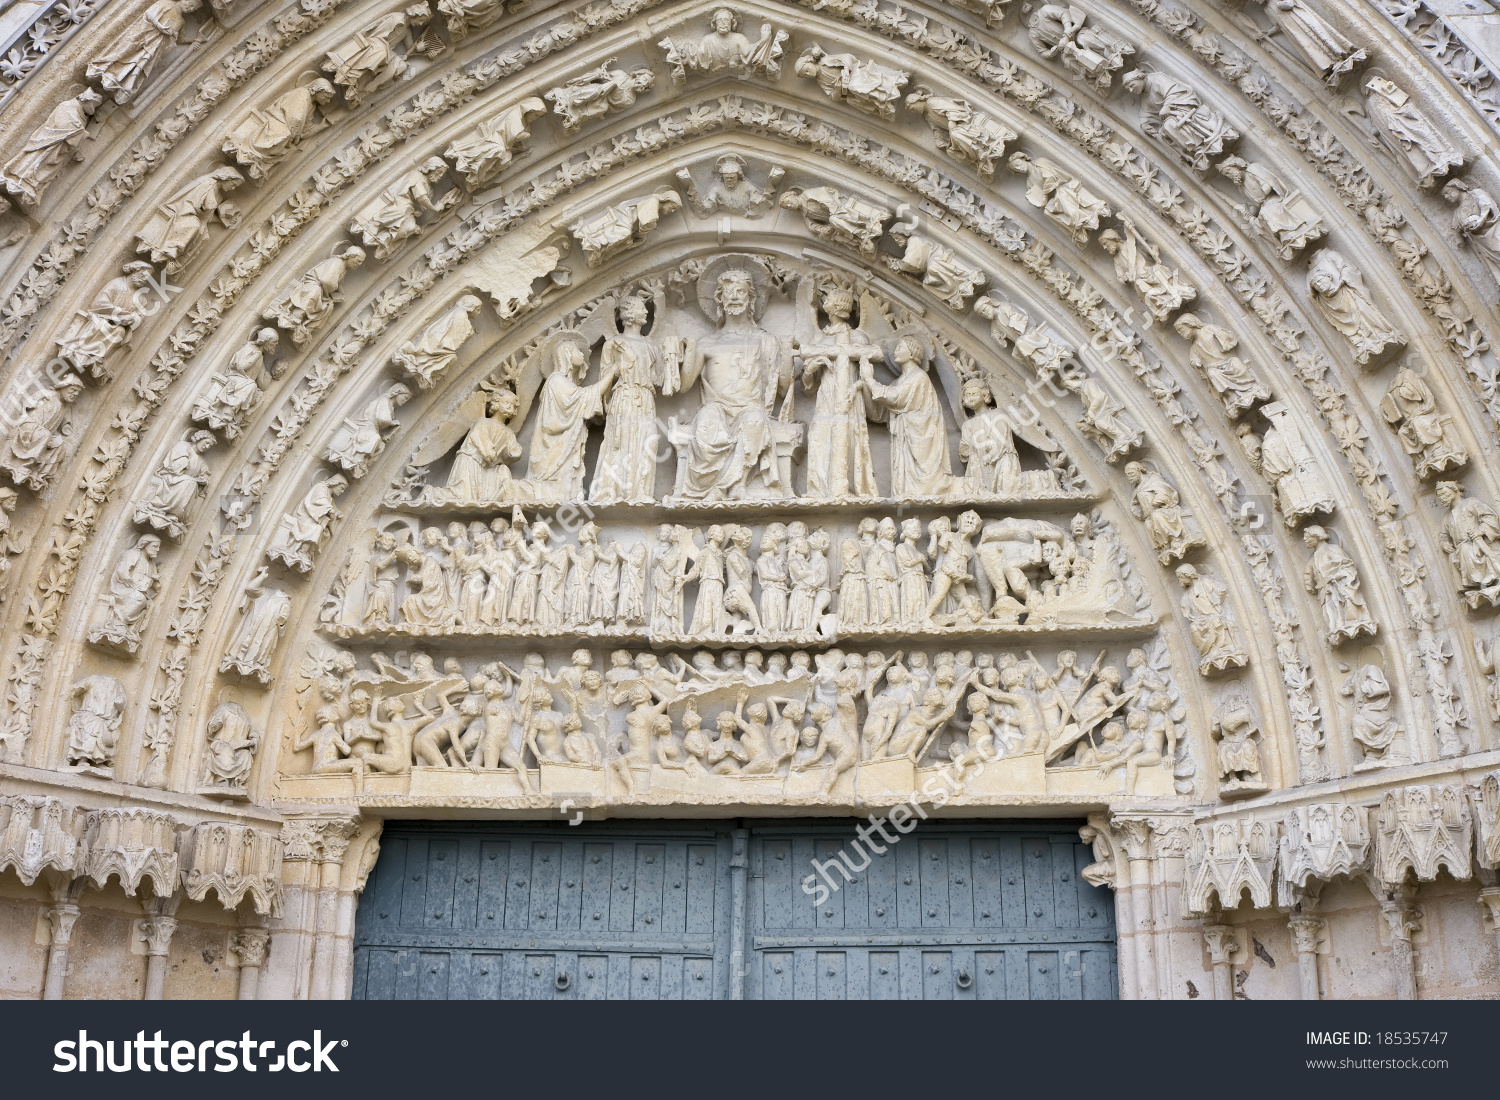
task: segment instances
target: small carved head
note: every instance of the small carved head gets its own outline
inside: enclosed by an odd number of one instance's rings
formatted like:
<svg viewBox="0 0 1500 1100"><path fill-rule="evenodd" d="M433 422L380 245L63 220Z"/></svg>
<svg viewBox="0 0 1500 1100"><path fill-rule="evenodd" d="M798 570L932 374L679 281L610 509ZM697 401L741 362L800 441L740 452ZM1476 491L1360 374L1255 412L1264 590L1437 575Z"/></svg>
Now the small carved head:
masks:
<svg viewBox="0 0 1500 1100"><path fill-rule="evenodd" d="M927 351L921 340L913 336L904 336L897 342L894 352L894 357L897 364L901 366L912 364L925 369L927 357Z"/></svg>
<svg viewBox="0 0 1500 1100"><path fill-rule="evenodd" d="M1183 587L1190 587L1199 580L1199 575L1197 571L1191 564L1183 563L1176 568L1175 575Z"/></svg>
<svg viewBox="0 0 1500 1100"><path fill-rule="evenodd" d="M197 430L189 437L189 441L196 452L203 453L216 445L217 439L212 433L206 430Z"/></svg>
<svg viewBox="0 0 1500 1100"><path fill-rule="evenodd" d="M728 153L719 157L716 162L716 172L723 181L732 186L736 185L745 175L746 163L742 157L734 153ZM719 9L724 12L728 9Z"/></svg>
<svg viewBox="0 0 1500 1100"><path fill-rule="evenodd" d="M637 91L647 91L654 85L655 73L647 68L638 68L631 75L631 83Z"/></svg>
<svg viewBox="0 0 1500 1100"><path fill-rule="evenodd" d="M1106 252L1112 255L1117 254L1124 239L1113 229L1106 229L1098 237L1099 244Z"/></svg>
<svg viewBox="0 0 1500 1100"><path fill-rule="evenodd" d="M749 272L739 267L726 271L720 275L715 289L714 300L718 308L720 318L728 316L742 316L750 312L755 296L755 290L753 280Z"/></svg>
<svg viewBox="0 0 1500 1100"><path fill-rule="evenodd" d="M1439 500L1445 505L1451 507L1462 499L1462 488L1459 482L1451 481L1438 481L1436 492Z"/></svg>
<svg viewBox="0 0 1500 1100"><path fill-rule="evenodd" d="M738 19L732 10L726 7L720 7L713 12L711 18L711 25L717 33L726 34L738 28Z"/></svg>
<svg viewBox="0 0 1500 1100"><path fill-rule="evenodd" d="M1126 74L1122 79L1122 86L1133 94L1137 94L1144 88L1146 81L1146 75L1142 70L1136 69Z"/></svg>
<svg viewBox="0 0 1500 1100"><path fill-rule="evenodd" d="M1312 524L1305 528L1303 532L1303 541L1309 548L1314 548L1331 539L1328 533L1321 525Z"/></svg>
<svg viewBox="0 0 1500 1100"><path fill-rule="evenodd" d="M448 169L447 163L440 157L434 156L427 159L422 165L420 170L423 176L434 181L442 176Z"/></svg>
<svg viewBox="0 0 1500 1100"><path fill-rule="evenodd" d="M972 411L977 411L988 407L991 400L991 392L989 386L983 378L974 375L963 382L962 395L962 400L964 407Z"/></svg>
<svg viewBox="0 0 1500 1100"><path fill-rule="evenodd" d="M1187 312L1178 317L1175 321L1173 327L1182 338L1189 340L1193 340L1198 332L1205 326L1195 313Z"/></svg>
<svg viewBox="0 0 1500 1100"><path fill-rule="evenodd" d="M853 293L848 289L834 284L823 290L822 301L824 311L830 318L841 321L846 320L852 313L854 302Z"/></svg>
<svg viewBox="0 0 1500 1100"><path fill-rule="evenodd" d="M397 383L387 391L387 397L395 407L400 407L409 401L412 395L410 389L403 384Z"/></svg>
<svg viewBox="0 0 1500 1100"><path fill-rule="evenodd" d="M922 530L920 521L915 518L907 518L902 521L901 532L903 539L910 541L916 541L920 539Z"/></svg>
<svg viewBox="0 0 1500 1100"><path fill-rule="evenodd" d="M1143 464L1137 461L1133 461L1126 464L1124 472L1128 480L1134 484L1138 484L1144 476L1145 472L1145 468Z"/></svg>
<svg viewBox="0 0 1500 1100"><path fill-rule="evenodd" d="M341 253L341 258L346 268L350 269L359 267L365 262L367 255L364 249L352 244Z"/></svg>

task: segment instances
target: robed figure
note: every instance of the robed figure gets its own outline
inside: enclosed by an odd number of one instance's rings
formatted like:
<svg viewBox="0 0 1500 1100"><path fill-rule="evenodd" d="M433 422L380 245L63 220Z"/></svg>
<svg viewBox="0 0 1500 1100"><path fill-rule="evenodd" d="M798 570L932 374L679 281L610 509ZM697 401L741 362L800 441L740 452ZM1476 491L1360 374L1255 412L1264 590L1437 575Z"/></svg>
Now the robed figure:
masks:
<svg viewBox="0 0 1500 1100"><path fill-rule="evenodd" d="M882 350L848 320L854 300L850 291L836 286L826 291L822 300L829 320L817 342L801 350L804 386L810 389L820 372L814 410L808 431L807 462L807 494L814 497L878 496L871 456L865 400L858 383L858 371L865 365L884 358Z"/></svg>
<svg viewBox="0 0 1500 1100"><path fill-rule="evenodd" d="M616 371L606 367L599 380L591 385L581 384L590 363L581 340L567 339L566 335L554 345L553 368L540 390L537 419L531 435L527 478L536 486L538 494L569 500L582 497L584 478L584 453L588 438L588 422L602 415L604 394L614 380Z"/></svg>
<svg viewBox="0 0 1500 1100"><path fill-rule="evenodd" d="M678 392L681 368L674 358L668 356L657 340L641 335L648 318L646 299L634 294L620 301L619 314L622 331L607 340L601 354L601 371L616 375L609 398L603 438L590 491L590 501L644 501L653 499L659 441L654 394L658 388L665 396ZM657 317L663 316L659 301Z"/></svg>

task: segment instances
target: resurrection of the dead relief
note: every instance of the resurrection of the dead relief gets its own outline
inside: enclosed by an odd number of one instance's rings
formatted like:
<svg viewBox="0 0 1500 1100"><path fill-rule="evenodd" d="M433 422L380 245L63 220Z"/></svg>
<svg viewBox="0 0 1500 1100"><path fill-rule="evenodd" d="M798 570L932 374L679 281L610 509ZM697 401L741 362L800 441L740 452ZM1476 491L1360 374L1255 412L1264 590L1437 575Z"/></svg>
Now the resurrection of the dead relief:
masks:
<svg viewBox="0 0 1500 1100"><path fill-rule="evenodd" d="M1500 601L1500 491L1491 468L1500 417L1500 206L1491 148L1500 117L1472 44L1421 3L1348 11L1306 0L1189 9L1167 0L1090 3L780 1L738 8L623 0L576 6L461 0L381 5L110 0L63 27L54 8L0 66L0 560L0 866L53 891L44 993L58 996L83 887L116 876L143 900L147 995L160 995L182 898L235 908L239 990L338 996L346 969L323 916L363 887L384 815L556 818L559 799L603 817L869 813L945 783L943 813L1089 818L1090 882L1180 884L1181 906L1121 897L1121 990L1126 996L1231 995L1255 964L1242 925L1275 920L1298 961L1281 995L1330 995L1328 897L1357 888L1391 958L1390 993L1494 991L1422 968L1423 897L1440 870L1478 896L1485 927L1500 932L1500 687L1492 620ZM1202 929L1203 960L1168 959L1150 929ZM308 936L306 975L276 977L275 935ZM312 897L306 914L283 915L283 889Z"/></svg>

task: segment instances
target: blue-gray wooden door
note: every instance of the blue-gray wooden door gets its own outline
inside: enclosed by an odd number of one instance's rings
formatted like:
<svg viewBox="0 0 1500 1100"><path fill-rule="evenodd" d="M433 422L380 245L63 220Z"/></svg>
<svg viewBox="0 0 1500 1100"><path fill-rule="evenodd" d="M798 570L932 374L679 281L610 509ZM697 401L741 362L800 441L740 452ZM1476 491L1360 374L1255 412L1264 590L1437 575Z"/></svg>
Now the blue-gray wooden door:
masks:
<svg viewBox="0 0 1500 1100"><path fill-rule="evenodd" d="M926 822L865 865L850 822L760 823L737 829L735 823L387 823L379 859L361 899L356 923L354 997L364 999L721 999L736 995L769 999L1109 999L1117 996L1112 898L1078 876L1091 857L1070 826ZM817 907L802 886L816 859L841 886ZM851 858L850 879L827 864L842 850ZM736 941L743 952L731 970Z"/></svg>
<svg viewBox="0 0 1500 1100"><path fill-rule="evenodd" d="M360 902L356 921L354 996L359 999L709 999L727 997L728 923L715 917L728 910L728 828L665 823L620 827L542 823L414 824L391 822L386 825L379 858Z"/></svg>
<svg viewBox="0 0 1500 1100"><path fill-rule="evenodd" d="M1083 881L1079 873L1093 859L1074 828L986 823L947 824L927 820L893 846L873 834L882 855L855 846L851 823L762 825L752 831L749 882L750 938L747 997L770 999L1113 999L1118 996L1112 895ZM818 906L802 886L816 861L839 886ZM847 853L847 873L833 869L841 851Z"/></svg>

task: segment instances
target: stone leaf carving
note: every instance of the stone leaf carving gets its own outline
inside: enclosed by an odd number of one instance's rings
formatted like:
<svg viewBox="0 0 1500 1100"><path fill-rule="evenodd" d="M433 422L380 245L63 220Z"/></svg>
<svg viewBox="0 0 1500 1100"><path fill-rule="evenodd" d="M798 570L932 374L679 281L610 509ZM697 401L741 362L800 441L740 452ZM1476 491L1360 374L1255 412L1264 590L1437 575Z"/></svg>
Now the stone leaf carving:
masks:
<svg viewBox="0 0 1500 1100"><path fill-rule="evenodd" d="M1199 675L1207 676L1233 668L1244 667L1248 661L1248 654L1242 637L1226 605L1224 585L1201 573L1191 564L1181 564L1174 573L1187 593L1181 602L1182 613L1188 620L1191 639L1199 652Z"/></svg>
<svg viewBox="0 0 1500 1100"><path fill-rule="evenodd" d="M1379 881L1390 887L1399 887L1411 872L1419 881L1432 881L1443 867L1456 879L1465 880L1471 876L1472 815L1462 789L1455 785L1408 786L1386 792L1375 813L1375 872Z"/></svg>
<svg viewBox="0 0 1500 1100"><path fill-rule="evenodd" d="M247 826L214 821L193 826L183 839L181 855L183 888L189 900L202 901L212 889L224 908L233 912L248 896L257 914L280 918L283 910L281 871L283 846L280 836Z"/></svg>
<svg viewBox="0 0 1500 1100"><path fill-rule="evenodd" d="M1316 803L1291 809L1285 818L1280 844L1280 870L1282 882L1298 890L1305 890L1311 883L1328 881L1339 875L1350 875L1367 867L1370 856L1370 838L1366 820L1367 808L1338 803ZM1280 904L1289 905L1294 899L1280 898Z"/></svg>
<svg viewBox="0 0 1500 1100"><path fill-rule="evenodd" d="M202 782L197 793L212 797L238 799L248 798L246 784L263 736L253 726L249 716L239 704L231 701L223 701L217 706L209 718L206 727L207 744Z"/></svg>
<svg viewBox="0 0 1500 1100"><path fill-rule="evenodd" d="M128 896L133 896L147 878L151 879L151 894L158 898L169 898L178 887L179 859L176 849L177 822L170 814L138 808L108 808L89 812L83 874L102 890L111 876L118 876L120 886Z"/></svg>
<svg viewBox="0 0 1500 1100"><path fill-rule="evenodd" d="M650 69L640 68L630 71L612 67L616 59L611 57L598 67L546 92L544 98L553 105L553 110L561 120L565 132L572 134L577 132L584 122L633 106L638 96L651 89L655 81L655 75Z"/></svg>
<svg viewBox="0 0 1500 1100"><path fill-rule="evenodd" d="M333 475L314 484L296 507L282 516L266 552L267 558L281 563L290 569L303 573L310 571L315 555L326 539L333 524L343 518L343 512L334 504L334 498L348 488L348 479L342 475Z"/></svg>
<svg viewBox="0 0 1500 1100"><path fill-rule="evenodd" d="M1020 150L1009 156L1008 165L1012 171L1027 176L1026 198L1028 202L1065 229L1077 244L1087 245L1090 231L1099 229L1100 219L1111 216L1111 210L1104 202L1085 189L1080 181L1071 177L1051 160L1043 157L1033 158Z"/></svg>
<svg viewBox="0 0 1500 1100"><path fill-rule="evenodd" d="M200 8L202 0L157 0L99 54L88 62L85 73L88 80L98 84L117 104L125 105L135 98L149 80L165 50L178 42L186 24L186 16Z"/></svg>
<svg viewBox="0 0 1500 1100"><path fill-rule="evenodd" d="M291 597L283 590L264 587L269 571L267 567L261 567L245 588L238 605L241 616L236 632L219 665L220 672L234 672L243 677L254 679L264 686L271 682L270 664L291 611Z"/></svg>
<svg viewBox="0 0 1500 1100"><path fill-rule="evenodd" d="M1192 550L1205 545L1205 537L1195 519L1182 507L1177 490L1166 476L1140 462L1129 462L1123 470L1134 487L1130 506L1133 516L1143 521L1160 565L1167 567L1186 556Z"/></svg>
<svg viewBox="0 0 1500 1100"><path fill-rule="evenodd" d="M222 143L222 151L235 160L251 180L261 180L283 158L300 147L307 138L328 124L319 114L334 98L334 86L326 79L316 78L281 95L263 108L254 108L231 130Z"/></svg>
<svg viewBox="0 0 1500 1100"><path fill-rule="evenodd" d="M873 257L879 240L891 215L889 210L842 193L829 186L791 187L781 196L780 205L784 208L797 210L802 213L810 232L821 240L833 240L853 247L866 256Z"/></svg>
<svg viewBox="0 0 1500 1100"><path fill-rule="evenodd" d="M134 545L125 550L116 564L108 583L108 588L100 597L101 612L87 635L91 644L120 649L131 655L136 654L140 641L140 630L148 613L159 582L158 568L155 560L161 549L161 540L157 535L147 534L139 537Z"/></svg>
<svg viewBox="0 0 1500 1100"><path fill-rule="evenodd" d="M679 43L668 35L657 43L666 55L664 59L672 68L673 81L680 84L686 80L688 72L708 72L735 71L750 75L755 74L774 79L780 76L780 58L789 33L768 23L761 24L759 40L752 41L738 30L739 18L729 7L720 7L711 12L709 32L696 40L685 39Z"/></svg>
<svg viewBox="0 0 1500 1100"><path fill-rule="evenodd" d="M482 300L478 296L465 294L446 311L425 328L416 340L404 342L393 356L392 363L416 382L420 389L429 389L436 378L456 362L459 349L474 333L472 319L482 306Z"/></svg>
<svg viewBox="0 0 1500 1100"><path fill-rule="evenodd" d="M1257 909L1269 908L1272 903L1272 884L1277 852L1276 824L1253 819L1221 820L1192 827L1190 845L1186 854L1183 883L1185 908L1191 914L1206 914L1216 906L1228 910L1237 909L1243 892L1248 891L1252 906Z"/></svg>
<svg viewBox="0 0 1500 1100"><path fill-rule="evenodd" d="M1235 694L1224 698L1215 711L1210 732L1217 745L1220 798L1226 799L1242 797L1265 792L1269 787L1263 776L1261 746L1264 740L1250 705L1243 695Z"/></svg>
<svg viewBox="0 0 1500 1100"><path fill-rule="evenodd" d="M96 295L88 308L77 312L67 328L56 339L56 356L81 373L87 370L96 380L111 381L114 375L104 364L112 353L128 344L131 334L150 311L144 301L144 291L155 284L155 272L145 261L133 261L124 265L121 275L109 281Z"/></svg>
<svg viewBox="0 0 1500 1100"><path fill-rule="evenodd" d="M383 451L388 433L400 425L395 412L411 398L411 391L403 384L395 382L354 416L346 418L342 426L334 432L324 452L324 459L341 467L356 479L364 476L371 461Z"/></svg>
<svg viewBox="0 0 1500 1100"><path fill-rule="evenodd" d="M17 410L0 440L0 466L16 485L40 492L47 487L62 457L62 450L71 431L70 405L82 391L82 381L76 375L67 374L54 381L42 375L22 376L12 381L13 391L7 404L10 409Z"/></svg>
<svg viewBox="0 0 1500 1100"><path fill-rule="evenodd" d="M859 111L889 119L894 118L897 104L910 75L904 71L859 58L850 53L829 54L820 45L814 44L807 47L797 59L794 69L798 76L815 80L822 91L832 99L848 103Z"/></svg>
<svg viewBox="0 0 1500 1100"><path fill-rule="evenodd" d="M907 109L921 114L932 129L938 148L960 163L972 163L983 179L992 179L997 164L1004 158L1006 145L1019 137L1018 133L984 113L976 110L965 100L936 95L931 89L919 84L905 99Z"/></svg>
<svg viewBox="0 0 1500 1100"><path fill-rule="evenodd" d="M1103 91L1109 89L1114 74L1124 67L1126 56L1136 53L1134 46L1108 31L1086 25L1088 13L1076 4L1048 4L1040 5L1032 14L1027 24L1030 40L1041 57L1048 59L1059 58L1067 70Z"/></svg>
<svg viewBox="0 0 1500 1100"><path fill-rule="evenodd" d="M242 185L244 178L236 168L222 167L196 178L158 207L152 216L136 234L135 252L149 256L150 263L160 266L164 275L177 274L184 270L203 243L208 239L210 225L216 219L227 229L237 228L241 216L238 207L222 198Z"/></svg>
<svg viewBox="0 0 1500 1100"><path fill-rule="evenodd" d="M1165 73L1137 69L1122 77L1122 86L1131 94L1141 98L1141 125L1146 132L1162 141L1187 165L1202 174L1208 171L1214 159L1239 140L1240 132L1231 126L1222 114L1205 104L1192 86Z"/></svg>
<svg viewBox="0 0 1500 1100"><path fill-rule="evenodd" d="M1276 242L1275 251L1282 260L1290 261L1306 246L1323 237L1327 232L1322 213L1303 195L1300 189L1291 188L1268 166L1232 155L1216 165L1217 172L1233 181L1254 207L1237 204L1235 209L1242 214L1255 232Z"/></svg>
<svg viewBox="0 0 1500 1100"><path fill-rule="evenodd" d="M1500 518L1492 506L1465 494L1461 483L1453 481L1441 481L1436 486L1438 499L1450 511L1443 523L1439 538L1439 546L1448 556L1458 576L1459 593L1471 609L1477 609L1482 602L1491 606L1500 605Z"/></svg>
<svg viewBox="0 0 1500 1100"><path fill-rule="evenodd" d="M75 683L68 692L73 707L67 728L66 759L69 767L106 778L113 778L114 759L121 725L128 700L123 687L115 677L107 674L93 674Z"/></svg>
<svg viewBox="0 0 1500 1100"><path fill-rule="evenodd" d="M30 135L19 152L0 167L0 180L6 189L23 207L34 208L39 206L48 185L70 161L82 161L81 144L91 137L86 127L103 97L90 88L73 98L65 100L53 109L47 120Z"/></svg>
<svg viewBox="0 0 1500 1100"><path fill-rule="evenodd" d="M0 872L9 867L28 887L45 872L68 877L80 870L81 857L87 852L83 840L87 824L87 813L54 797L10 795L0 797Z"/></svg>
<svg viewBox="0 0 1500 1100"><path fill-rule="evenodd" d="M440 156L427 158L419 167L408 172L362 208L349 227L349 231L360 236L366 246L372 248L377 260L388 260L400 244L422 231L417 219L424 211L441 215L455 206L462 200L462 192L456 187L434 203L434 184L448 172L448 165Z"/></svg>
<svg viewBox="0 0 1500 1100"><path fill-rule="evenodd" d="M1204 321L1191 312L1180 315L1173 323L1174 330L1192 344L1189 356L1191 364L1203 375L1223 403L1227 415L1234 420L1259 403L1271 400L1273 394L1269 387L1241 357L1233 354L1240 342L1227 328Z"/></svg>
<svg viewBox="0 0 1500 1100"><path fill-rule="evenodd" d="M1408 365L1404 365L1396 374L1380 403L1381 417L1395 429L1403 449L1411 457L1418 479L1465 466L1469 456L1457 435L1452 417L1438 411L1435 397L1420 375Z"/></svg>
<svg viewBox="0 0 1500 1100"><path fill-rule="evenodd" d="M775 206L776 192L786 172L780 165L769 168L764 188L751 183L746 176L747 161L737 153L726 153L717 158L712 181L705 192L700 192L689 168L679 169L675 175L691 209L698 217L709 217L721 210L750 218L758 218Z"/></svg>
<svg viewBox="0 0 1500 1100"><path fill-rule="evenodd" d="M480 188L509 164L531 136L528 128L532 122L546 114L546 104L535 96L526 98L478 124L468 135L451 143L444 152L445 156L453 160L455 168L465 179L471 190Z"/></svg>
<svg viewBox="0 0 1500 1100"><path fill-rule="evenodd" d="M652 194L620 203L590 218L581 219L568 226L569 230L578 241L590 267L598 266L611 257L642 242L657 226L660 219L681 209L682 201L678 192L669 188L659 188Z"/></svg>
<svg viewBox="0 0 1500 1100"><path fill-rule="evenodd" d="M1364 84L1365 114L1373 130L1375 143L1386 150L1423 190L1430 189L1449 172L1463 167L1464 157L1411 101L1409 95L1389 79L1376 76Z"/></svg>
<svg viewBox="0 0 1500 1100"><path fill-rule="evenodd" d="M1323 605L1327 639L1330 645L1337 645L1361 636L1377 634L1378 626L1371 618L1360 590L1360 578L1354 561L1342 547L1332 540L1330 532L1318 525L1310 525L1303 530L1304 542L1313 552L1304 570L1304 587L1307 592L1317 596Z"/></svg>
<svg viewBox="0 0 1500 1100"><path fill-rule="evenodd" d="M1348 342L1353 349L1355 362L1363 366L1372 365L1384 357L1387 352L1405 346L1407 338L1390 323L1375 305L1360 275L1338 251L1325 248L1312 254L1308 276L1308 289L1321 314Z"/></svg>
<svg viewBox="0 0 1500 1100"><path fill-rule="evenodd" d="M216 444L215 437L209 432L200 430L173 445L149 481L146 492L133 509L133 521L139 525L148 525L175 540L183 537L189 521L189 512L211 477L211 469L200 456Z"/></svg>
<svg viewBox="0 0 1500 1100"><path fill-rule="evenodd" d="M262 312L262 319L275 322L282 330L289 332L295 347L305 347L330 318L336 304L342 301L341 289L349 271L362 265L367 257L365 251L357 246L350 246L343 251L318 263L282 292Z"/></svg>
<svg viewBox="0 0 1500 1100"><path fill-rule="evenodd" d="M196 397L190 413L193 421L223 432L227 440L237 439L243 430L247 419L260 405L265 387L274 373L265 370L265 359L280 342L276 329L262 328L236 350L223 370L213 372Z"/></svg>
<svg viewBox="0 0 1500 1100"><path fill-rule="evenodd" d="M425 2L400 11L389 13L328 52L321 68L342 91L347 105L352 108L358 106L368 94L407 74L410 64L401 49L412 45L412 26L423 27L431 20L431 10Z"/></svg>

